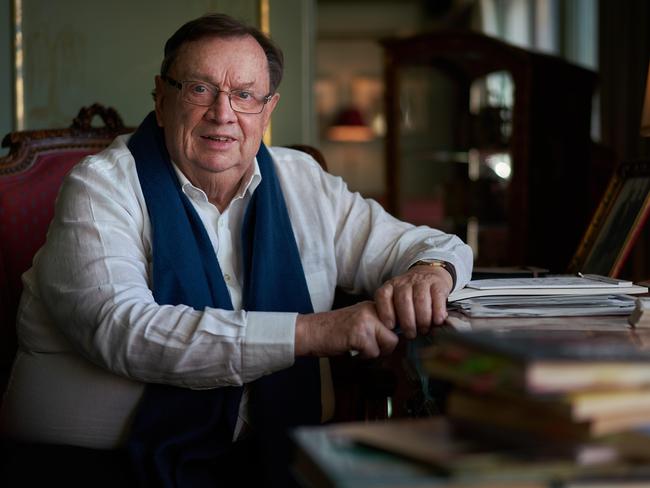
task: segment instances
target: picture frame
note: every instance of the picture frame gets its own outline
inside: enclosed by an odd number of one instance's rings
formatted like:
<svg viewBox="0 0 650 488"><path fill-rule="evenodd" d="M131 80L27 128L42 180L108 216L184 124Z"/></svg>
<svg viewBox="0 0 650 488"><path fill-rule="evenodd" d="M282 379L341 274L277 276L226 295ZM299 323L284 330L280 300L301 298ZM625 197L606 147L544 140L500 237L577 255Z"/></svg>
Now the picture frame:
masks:
<svg viewBox="0 0 650 488"><path fill-rule="evenodd" d="M620 163L612 177L588 227L569 265L569 272L598 274L617 278L630 252L650 214L650 161L632 161Z"/></svg>

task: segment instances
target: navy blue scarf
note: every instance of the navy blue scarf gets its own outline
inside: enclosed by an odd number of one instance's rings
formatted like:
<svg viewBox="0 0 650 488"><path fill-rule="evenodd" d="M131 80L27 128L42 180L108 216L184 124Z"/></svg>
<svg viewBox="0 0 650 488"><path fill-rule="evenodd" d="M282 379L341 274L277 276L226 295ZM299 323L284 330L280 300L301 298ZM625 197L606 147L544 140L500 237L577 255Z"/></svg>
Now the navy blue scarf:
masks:
<svg viewBox="0 0 650 488"><path fill-rule="evenodd" d="M237 468L232 456L237 449L232 440L243 387L226 387L199 391L165 385L149 384L146 388L132 427L128 447L139 479L145 486L221 486L230 469ZM129 141L128 146L135 159L140 183L146 201L152 228L152 294L159 304L185 304L199 310L209 307L228 309L233 308L214 250L201 220L182 190L169 158L162 129L158 127L153 112L148 115ZM313 310L297 246L282 193L270 154L262 143L256 156L263 179L254 192L245 214L242 229L242 252L244 269L243 300L245 310L309 313ZM262 378L252 383L250 397L251 418L256 432L256 451L261 459L253 460L250 468L266 470L278 487L286 483L286 465L289 460L287 429L292 426L319 422L320 418L320 379L317 359L297 359L293 367Z"/></svg>

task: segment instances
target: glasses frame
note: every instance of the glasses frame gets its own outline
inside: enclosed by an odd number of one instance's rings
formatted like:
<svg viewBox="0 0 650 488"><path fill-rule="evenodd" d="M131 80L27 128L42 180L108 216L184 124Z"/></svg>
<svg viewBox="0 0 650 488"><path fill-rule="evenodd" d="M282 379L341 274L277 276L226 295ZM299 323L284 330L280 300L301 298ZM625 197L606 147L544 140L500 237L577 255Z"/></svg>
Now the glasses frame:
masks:
<svg viewBox="0 0 650 488"><path fill-rule="evenodd" d="M210 83L199 80L183 80L179 81L166 75L161 75L161 78L171 86L178 89L181 93L183 101L198 106L208 107L214 104L220 93L225 93L228 98L230 107L234 112L253 115L262 113L266 105L272 98L273 94L267 94L259 100L255 95L251 94L251 96L263 104L258 112L247 112L234 108L232 102L232 92L222 89ZM189 100L185 97L183 88L185 83L200 83L208 85L212 87L216 90L215 99L213 102L207 105L203 105ZM236 92L242 90L234 90Z"/></svg>

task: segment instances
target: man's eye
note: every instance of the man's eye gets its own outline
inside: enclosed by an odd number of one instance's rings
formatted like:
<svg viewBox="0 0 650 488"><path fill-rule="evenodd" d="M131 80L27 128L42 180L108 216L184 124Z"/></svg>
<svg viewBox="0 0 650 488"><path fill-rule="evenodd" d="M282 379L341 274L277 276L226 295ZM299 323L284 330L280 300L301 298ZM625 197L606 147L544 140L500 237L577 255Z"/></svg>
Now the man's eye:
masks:
<svg viewBox="0 0 650 488"><path fill-rule="evenodd" d="M235 95L238 99L245 100L249 100L253 98L253 97L252 93L245 91L236 91L231 94Z"/></svg>
<svg viewBox="0 0 650 488"><path fill-rule="evenodd" d="M201 95L209 93L209 89L206 85L198 84L192 84L190 87L190 91L192 94Z"/></svg>

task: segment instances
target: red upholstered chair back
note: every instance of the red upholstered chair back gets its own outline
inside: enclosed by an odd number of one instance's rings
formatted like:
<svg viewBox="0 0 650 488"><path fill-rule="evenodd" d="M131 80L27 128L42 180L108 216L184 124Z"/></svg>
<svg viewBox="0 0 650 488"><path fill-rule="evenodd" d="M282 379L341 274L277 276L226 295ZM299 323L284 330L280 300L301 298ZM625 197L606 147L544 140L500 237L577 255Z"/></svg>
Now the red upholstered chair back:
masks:
<svg viewBox="0 0 650 488"><path fill-rule="evenodd" d="M63 178L70 169L85 156L102 150L118 135L129 131L115 110L97 104L82 108L69 128L18 132L8 134L2 141L2 147L9 147L10 153L0 160L0 387L3 387L15 350L15 316L22 289L21 276L31 265L33 256L44 242L47 230L53 215L54 203ZM100 116L105 126L92 127L94 116Z"/></svg>

